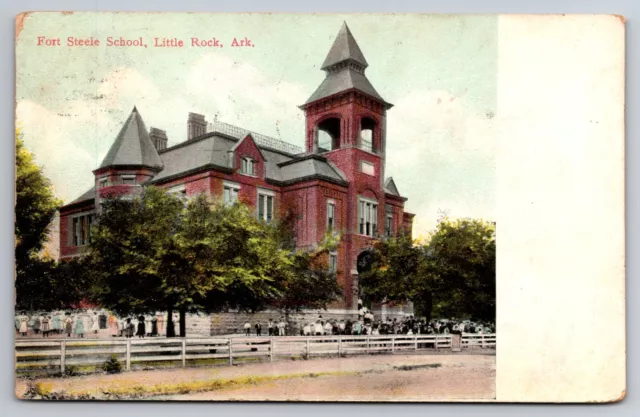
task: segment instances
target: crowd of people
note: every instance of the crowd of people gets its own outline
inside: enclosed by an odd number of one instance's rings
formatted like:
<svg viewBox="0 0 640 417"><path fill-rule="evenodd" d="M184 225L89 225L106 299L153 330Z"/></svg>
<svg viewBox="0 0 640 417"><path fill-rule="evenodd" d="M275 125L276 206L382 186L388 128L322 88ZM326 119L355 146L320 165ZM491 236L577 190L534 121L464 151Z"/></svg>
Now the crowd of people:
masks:
<svg viewBox="0 0 640 417"><path fill-rule="evenodd" d="M467 320L445 319L428 320L409 316L400 319L396 318L377 319L371 311L361 306L358 312L358 319L324 318L320 314L315 320L295 321L287 321L284 316L277 319L269 319L266 323L246 321L243 326L245 336L282 336L289 335L312 336L344 335L435 334L457 334L466 333L489 334L495 333L495 323ZM164 336L168 333L168 324L165 315L145 315L120 318L110 314L90 310L76 313L58 311L58 312L28 315L21 313L15 317L15 332L22 337L35 336L46 338L52 335L69 338L99 337L114 337L137 338ZM175 336L178 317L174 314L172 323ZM263 333L263 325L267 331Z"/></svg>
<svg viewBox="0 0 640 417"><path fill-rule="evenodd" d="M494 323L468 320L433 319L428 321L424 318L417 318L411 315L399 320L398 318L376 319L373 313L365 308L360 308L358 320L342 319L323 319L320 314L317 319L300 323L287 323L283 317L277 322L273 320L268 321L268 336L284 336L284 334L306 336L349 335L378 335L401 334L411 335L416 334L460 334L464 333L491 334L495 332L495 327ZM253 334L251 329L255 329L255 336L262 336L262 323L253 324L248 320L244 325L245 335L249 336Z"/></svg>
<svg viewBox="0 0 640 417"><path fill-rule="evenodd" d="M136 337L143 338L164 335L166 330L164 317L151 315L120 318L111 314L89 310L82 312L74 313L61 311L28 315L23 312L15 316L15 328L16 334L23 337L34 336L47 338L53 335L69 338L85 338L85 335L97 337L99 333L103 336L122 337ZM174 333L178 317L174 316Z"/></svg>

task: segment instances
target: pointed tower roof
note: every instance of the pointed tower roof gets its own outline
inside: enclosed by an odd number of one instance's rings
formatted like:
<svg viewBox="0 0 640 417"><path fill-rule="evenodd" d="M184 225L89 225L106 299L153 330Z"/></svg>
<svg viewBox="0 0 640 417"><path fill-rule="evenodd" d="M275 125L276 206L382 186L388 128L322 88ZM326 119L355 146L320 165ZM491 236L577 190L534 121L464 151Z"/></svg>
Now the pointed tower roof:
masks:
<svg viewBox="0 0 640 417"><path fill-rule="evenodd" d="M147 129L135 106L124 124L100 166L100 168L111 166L142 166L158 170L162 169L163 163L149 136Z"/></svg>
<svg viewBox="0 0 640 417"><path fill-rule="evenodd" d="M347 60L352 60L366 68L368 64L364 56L350 30L345 22L344 22L322 66L323 70L334 65Z"/></svg>
<svg viewBox="0 0 640 417"><path fill-rule="evenodd" d="M383 103L387 109L393 106L386 102L375 89L365 75L365 70L368 64L353 35L345 22L342 26L321 68L326 72L326 76L321 84L301 108L305 107L311 103L342 92L354 89L359 91Z"/></svg>

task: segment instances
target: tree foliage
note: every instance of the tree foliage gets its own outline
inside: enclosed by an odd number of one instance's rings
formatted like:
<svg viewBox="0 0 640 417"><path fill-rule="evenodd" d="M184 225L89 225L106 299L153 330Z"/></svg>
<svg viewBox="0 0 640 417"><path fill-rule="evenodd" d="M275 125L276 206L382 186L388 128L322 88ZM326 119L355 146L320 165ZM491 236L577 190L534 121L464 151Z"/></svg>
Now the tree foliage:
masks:
<svg viewBox="0 0 640 417"><path fill-rule="evenodd" d="M388 303L412 301L417 314L430 318L432 314L444 317L470 317L487 320L495 319L495 228L493 224L474 219L467 219L452 221L444 217L425 245L416 245L407 235L380 241L375 247L375 260L371 270L361 275L360 282L364 300L370 302L384 302Z"/></svg>
<svg viewBox="0 0 640 417"><path fill-rule="evenodd" d="M41 250L47 238L47 231L56 211L63 202L55 197L51 183L44 175L41 168L35 163L33 154L26 148L20 137L20 132L16 130L16 191L15 214L15 252L17 269L25 268L29 262L30 258Z"/></svg>
<svg viewBox="0 0 640 417"><path fill-rule="evenodd" d="M291 250L286 244L278 227L259 220L245 204L213 204L203 194L185 202L157 188L148 187L139 198L129 201L109 199L104 202L94 230L87 259L92 280L95 301L121 314L134 314L177 309L181 311L218 311L229 309L256 311L273 305L290 310L299 306L326 306L335 290L328 283L327 265L322 266L318 260L327 250L324 246L311 253Z"/></svg>

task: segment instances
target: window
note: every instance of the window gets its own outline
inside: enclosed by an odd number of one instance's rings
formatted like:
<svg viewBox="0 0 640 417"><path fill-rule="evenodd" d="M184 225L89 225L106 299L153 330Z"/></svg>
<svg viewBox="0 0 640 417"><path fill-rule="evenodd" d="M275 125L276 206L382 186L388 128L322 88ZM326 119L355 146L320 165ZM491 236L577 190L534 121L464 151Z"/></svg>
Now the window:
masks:
<svg viewBox="0 0 640 417"><path fill-rule="evenodd" d="M253 160L247 157L243 157L242 160L241 173L248 175L255 175L254 170L254 168L255 164Z"/></svg>
<svg viewBox="0 0 640 417"><path fill-rule="evenodd" d="M337 272L337 253L330 253L329 258L329 269L331 273L333 273Z"/></svg>
<svg viewBox="0 0 640 417"><path fill-rule="evenodd" d="M108 184L108 177L104 177L99 180L99 187L97 188L103 188L107 186Z"/></svg>
<svg viewBox="0 0 640 417"><path fill-rule="evenodd" d="M375 168L374 164L364 161L362 161L361 164L361 171L366 174L369 175L374 176L375 174Z"/></svg>
<svg viewBox="0 0 640 417"><path fill-rule="evenodd" d="M335 228L335 209L336 205L334 200L328 200L327 205L327 230L332 232Z"/></svg>
<svg viewBox="0 0 640 417"><path fill-rule="evenodd" d="M236 183L226 182L223 183L224 187L223 194L223 199L224 203L230 205L236 203L238 200L238 196L240 188L240 185Z"/></svg>
<svg viewBox="0 0 640 417"><path fill-rule="evenodd" d="M377 203L370 200L360 199L358 208L359 224L359 234L367 236L377 236Z"/></svg>
<svg viewBox="0 0 640 417"><path fill-rule="evenodd" d="M129 185L135 185L136 181L136 176L134 175L122 175L121 178L122 184Z"/></svg>
<svg viewBox="0 0 640 417"><path fill-rule="evenodd" d="M274 193L270 191L266 190L260 190L259 188L258 193L257 210L258 218L264 220L268 222L273 219L274 203Z"/></svg>
<svg viewBox="0 0 640 417"><path fill-rule="evenodd" d="M390 237L393 235L393 216L392 207L386 203L385 208L385 236Z"/></svg>
<svg viewBox="0 0 640 417"><path fill-rule="evenodd" d="M168 188L167 193L175 196L184 201L186 201L187 197L186 196L186 188L184 184L183 184Z"/></svg>
<svg viewBox="0 0 640 417"><path fill-rule="evenodd" d="M93 218L92 214L87 214L74 217L71 220L71 244L76 247L83 246L87 245L90 241L91 234L90 233L90 228Z"/></svg>

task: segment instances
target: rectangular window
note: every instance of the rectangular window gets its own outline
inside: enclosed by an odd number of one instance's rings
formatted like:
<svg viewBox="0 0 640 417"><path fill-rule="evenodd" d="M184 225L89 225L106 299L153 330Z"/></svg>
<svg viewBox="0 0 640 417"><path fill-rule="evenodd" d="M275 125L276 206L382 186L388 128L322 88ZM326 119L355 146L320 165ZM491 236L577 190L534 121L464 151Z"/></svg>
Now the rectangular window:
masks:
<svg viewBox="0 0 640 417"><path fill-rule="evenodd" d="M374 176L375 174L375 168L374 164L365 161L361 161L361 171L366 174L369 175Z"/></svg>
<svg viewBox="0 0 640 417"><path fill-rule="evenodd" d="M77 247L82 246L89 244L91 236L91 225L93 216L89 214L77 216L72 218L72 245Z"/></svg>
<svg viewBox="0 0 640 417"><path fill-rule="evenodd" d="M250 158L242 158L241 172L244 174L249 175L255 175L254 170L254 165L255 165L254 161Z"/></svg>
<svg viewBox="0 0 640 417"><path fill-rule="evenodd" d="M327 230L332 232L335 228L335 201L331 200L329 200L327 204Z"/></svg>
<svg viewBox="0 0 640 417"><path fill-rule="evenodd" d="M224 183L223 196L223 200L225 204L235 204L238 200L238 196L240 188L240 185L235 183L225 182Z"/></svg>
<svg viewBox="0 0 640 417"><path fill-rule="evenodd" d="M337 272L337 254L335 253L331 253L329 256L329 268L331 273L333 273Z"/></svg>
<svg viewBox="0 0 640 417"><path fill-rule="evenodd" d="M258 218L269 222L273 219L274 215L274 193L270 191L266 190L259 190L258 193L257 208L257 212Z"/></svg>
<svg viewBox="0 0 640 417"><path fill-rule="evenodd" d="M393 232L392 228L393 216L392 214L387 214L385 218L385 236L390 237L392 236Z"/></svg>
<svg viewBox="0 0 640 417"><path fill-rule="evenodd" d="M360 199L359 202L358 217L359 215L359 234L367 236L377 236L377 203L369 200Z"/></svg>
<svg viewBox="0 0 640 417"><path fill-rule="evenodd" d="M121 179L122 184L127 185L135 185L136 181L136 176L134 175L123 175L122 174Z"/></svg>
<svg viewBox="0 0 640 417"><path fill-rule="evenodd" d="M107 186L108 182L108 178L106 176L105 178L101 178L99 181L99 188L103 188Z"/></svg>

